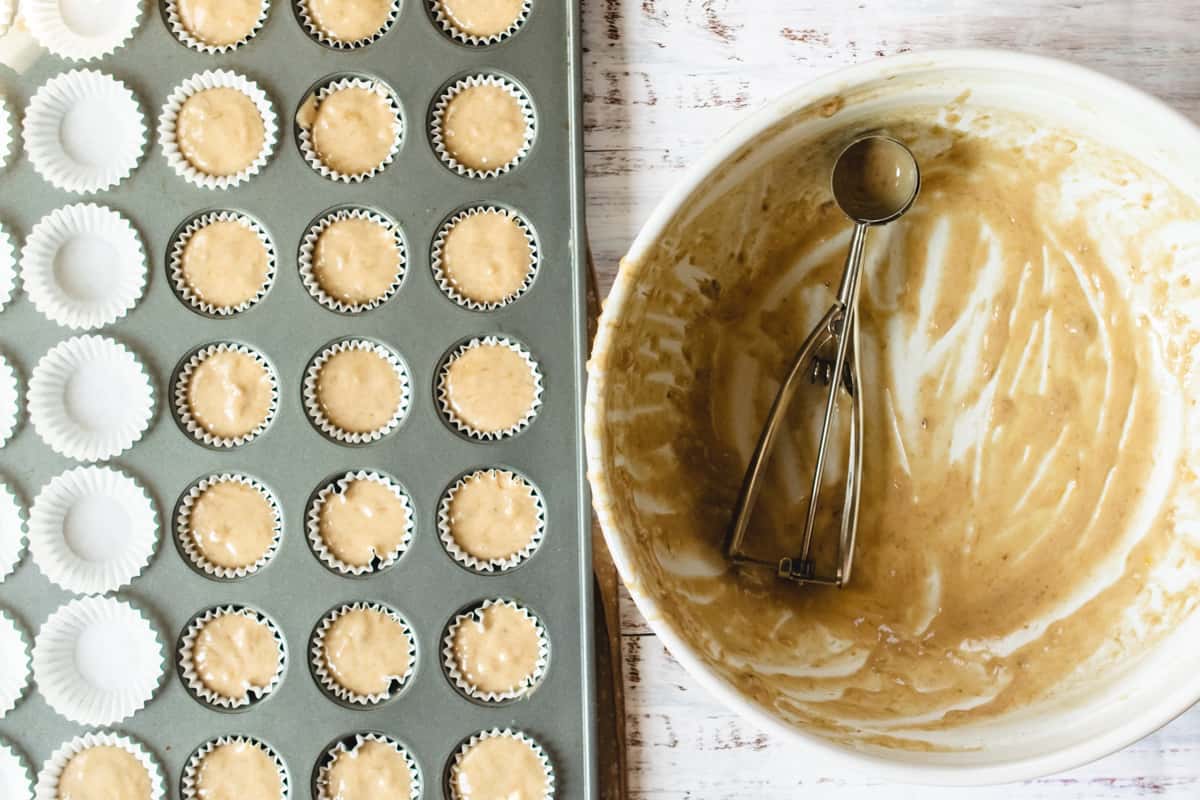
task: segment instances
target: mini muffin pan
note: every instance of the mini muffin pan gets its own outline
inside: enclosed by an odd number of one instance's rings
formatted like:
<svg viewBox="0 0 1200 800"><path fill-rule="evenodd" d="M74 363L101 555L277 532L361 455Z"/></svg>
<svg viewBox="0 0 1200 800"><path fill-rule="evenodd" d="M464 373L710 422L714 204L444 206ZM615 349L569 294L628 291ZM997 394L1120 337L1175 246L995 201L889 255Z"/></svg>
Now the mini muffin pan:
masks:
<svg viewBox="0 0 1200 800"><path fill-rule="evenodd" d="M95 69L130 87L146 120L148 139L140 164L115 187L90 196L67 193L44 179L18 144L0 175L0 221L18 249L42 217L72 203L91 202L114 210L132 225L145 249L146 292L122 318L91 332L130 349L154 388L154 418L132 447L100 465L119 469L146 489L158 516L157 549L145 570L114 595L146 614L164 647L164 675L149 704L112 728L142 743L162 769L168 798L184 796L189 757L220 737L242 737L267 744L280 759L294 799L307 797L330 744L370 733L402 744L415 761L426 798L440 798L459 744L492 729L521 731L546 748L559 798L593 798L597 795L592 714L590 530L580 434L585 338L578 7L570 0L532 0L522 24L494 44L460 41L444 32L427 0L400 0L395 20L370 44L343 49L319 43L304 30L292 0L272 0L266 21L249 41L221 54L191 49L172 35L161 1L147 7L132 38L108 57L80 64L45 53L27 71L0 76L0 93L18 121L36 90L56 76L77 68ZM209 70L228 70L264 90L279 128L272 157L253 176L227 189L207 189L178 175L167 160L158 128L165 101L186 79ZM310 88L336 75L370 75L391 90L405 128L392 161L361 183L333 181L308 165L294 135L294 116ZM192 619L217 605L253 608L276 622L288 656L281 680L266 696L231 712L200 702L190 693L177 667L179 641ZM389 476L407 493L415 520L411 541L394 564L356 576L332 571L313 553L305 526L310 500L332 477L362 470ZM443 666L443 635L457 614L492 597L515 601L543 623L553 656L534 687L516 700L488 704L469 699L453 686ZM471 570L456 562L439 539L438 508L445 490L464 474L491 467L512 470L536 486L544 517L543 539L512 569ZM304 408L304 370L328 345L345 340L373 341L395 354L408 373L408 408L399 422L371 442L343 442L320 431ZM404 617L417 643L413 669L393 698L367 707L330 698L312 672L310 645L321 620L330 610L359 602L387 606ZM315 302L300 273L300 251L313 220L348 207L394 222L404 247L404 270L394 292L373 307L350 313ZM207 575L179 547L176 525L181 502L200 480L223 475L253 476L279 505L283 531L276 551L242 577ZM439 287L431 262L440 228L458 213L478 206L512 210L536 237L537 273L515 298L491 310L458 304ZM486 440L461 433L438 409L438 371L457 346L488 337L519 344L537 364L542 388L534 417L511 435ZM201 347L222 343L251 349L269 363L279 388L269 424L247 441L223 447L189 434L174 397L178 372ZM170 273L177 238L200 214L244 215L271 241L272 275L261 295L235 313L212 313L190 303ZM438 102L448 89L478 75L516 88L533 122L533 142L515 165L490 178L462 172L439 159L433 130ZM19 284L12 301L0 314L0 354L16 370L21 407L13 437L0 449L0 479L27 509L44 485L80 463L55 452L39 437L24 406L34 365L73 332L40 314ZM58 748L82 732L32 687L0 721L0 736L38 769ZM0 608L32 635L73 595L51 582L27 553L0 586Z"/></svg>

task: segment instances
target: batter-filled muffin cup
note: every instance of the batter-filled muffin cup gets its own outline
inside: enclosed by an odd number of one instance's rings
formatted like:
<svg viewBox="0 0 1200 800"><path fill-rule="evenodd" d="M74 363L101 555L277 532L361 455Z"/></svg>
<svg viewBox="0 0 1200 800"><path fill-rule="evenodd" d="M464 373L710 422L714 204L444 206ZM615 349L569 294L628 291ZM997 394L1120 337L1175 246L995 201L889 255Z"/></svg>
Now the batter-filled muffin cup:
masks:
<svg viewBox="0 0 1200 800"><path fill-rule="evenodd" d="M439 537L448 553L454 560L473 571L485 574L505 572L515 568L536 552L545 536L545 506L540 493L530 481L512 470L495 467L474 471L462 476L447 489L439 503L437 522Z"/></svg>
<svg viewBox="0 0 1200 800"><path fill-rule="evenodd" d="M379 307L396 294L403 283L407 268L406 247L402 231L397 223L379 212L363 207L342 207L324 213L311 224L301 244L298 259L301 280L310 295L326 308L340 313L355 314Z"/></svg>
<svg viewBox="0 0 1200 800"><path fill-rule="evenodd" d="M0 796L17 800L28 800L33 797L34 780L32 771L24 757L14 744L8 741L4 737L0 737Z"/></svg>
<svg viewBox="0 0 1200 800"><path fill-rule="evenodd" d="M20 561L24 551L26 540L26 514L22 503L14 491L7 483L0 481L0 582L13 573Z"/></svg>
<svg viewBox="0 0 1200 800"><path fill-rule="evenodd" d="M162 770L153 756L140 742L126 735L107 731L95 731L78 736L63 744L49 757L39 772L34 796L36 800L63 800L67 798L92 797L121 798L135 797L147 800L163 800L166 795Z"/></svg>
<svg viewBox="0 0 1200 800"><path fill-rule="evenodd" d="M409 623L399 612L381 603L369 602L357 602L340 606L327 613L318 623L310 642L310 664L317 682L329 696L349 706L366 708L378 705L398 696L410 684L416 668L417 640Z"/></svg>
<svg viewBox="0 0 1200 800"><path fill-rule="evenodd" d="M169 28L177 40L191 49L210 55L226 53L245 45L255 37L266 21L270 7L270 0L164 0L163 12Z"/></svg>
<svg viewBox="0 0 1200 800"><path fill-rule="evenodd" d="M525 607L510 600L497 598L488 600L456 616L449 624L442 641L443 666L450 681L465 696L486 703L500 703L529 696L540 683L548 666L550 646L549 637L540 620Z"/></svg>
<svg viewBox="0 0 1200 800"><path fill-rule="evenodd" d="M15 292L17 281L17 249L14 243L12 236L6 227L0 222L0 311L7 307Z"/></svg>
<svg viewBox="0 0 1200 800"><path fill-rule="evenodd" d="M314 553L330 569L340 574L358 576L376 573L393 565L404 555L411 543L415 528L415 510L407 491L392 477L378 471L360 470L348 472L329 481L316 492L310 502L306 518L307 536Z"/></svg>
<svg viewBox="0 0 1200 800"><path fill-rule="evenodd" d="M22 698L28 686L31 673L30 646L26 633L18 621L5 610L0 607L0 719L4 718Z"/></svg>
<svg viewBox="0 0 1200 800"><path fill-rule="evenodd" d="M20 408L20 387L19 380L16 370L6 357L0 352L0 448L4 447L13 435L17 426ZM0 575L3 575L3 557L0 555ZM4 548L0 544L0 552Z"/></svg>
<svg viewBox="0 0 1200 800"><path fill-rule="evenodd" d="M531 0L426 0L433 17L446 35L464 44L480 47L504 41L518 32L528 18L531 10Z"/></svg>
<svg viewBox="0 0 1200 800"><path fill-rule="evenodd" d="M373 793L370 797L385 797L391 800L418 800L422 795L422 778L417 762L409 750L395 738L372 732L362 732L341 738L326 749L318 761L315 778L316 800L355 800L366 796L355 791L354 787L369 786Z"/></svg>
<svg viewBox="0 0 1200 800"><path fill-rule="evenodd" d="M57 75L39 87L27 106L23 123L24 150L35 170L56 189L80 194L107 190L119 184L136 169L145 151L147 129L144 115L136 97L123 82L96 70L83 69ZM96 130L103 130L105 135L97 135Z"/></svg>
<svg viewBox="0 0 1200 800"><path fill-rule="evenodd" d="M444 360L439 371L436 388L436 398L443 418L463 435L476 440L493 441L519 434L531 424L540 409L543 389L540 367L525 347L513 339L490 335L472 339L454 348Z"/></svg>
<svg viewBox="0 0 1200 800"><path fill-rule="evenodd" d="M359 183L376 175L392 162L401 145L404 127L399 103L391 89L380 78L344 77L329 81L309 91L295 115L296 138L304 158L313 169L326 178L344 183Z"/></svg>
<svg viewBox="0 0 1200 800"><path fill-rule="evenodd" d="M475 734L460 745L449 765L447 779L450 800L486 800L490 798L505 798L509 800L553 800L556 793L556 780L552 762L541 744L524 732L510 728L493 728Z"/></svg>
<svg viewBox="0 0 1200 800"><path fill-rule="evenodd" d="M397 354L384 345L366 339L346 339L329 344L319 352L306 369L303 390L303 403L312 424L328 437L340 443L358 445L376 441L397 428L404 420L411 404L411 380L406 366Z"/></svg>
<svg viewBox="0 0 1200 800"><path fill-rule="evenodd" d="M297 16L303 29L316 42L338 50L346 50L365 47L377 41L394 26L400 10L400 0L293 0Z"/></svg>
<svg viewBox="0 0 1200 800"><path fill-rule="evenodd" d="M276 251L270 235L256 219L238 211L222 210L202 213L189 219L173 236L168 257L169 277L176 295L192 309L207 316L228 317L245 311L262 301L274 282L277 266Z"/></svg>
<svg viewBox="0 0 1200 800"><path fill-rule="evenodd" d="M140 23L144 3L139 0L123 0L106 4L105 13L98 18L90 3L63 3L58 0L21 0L20 15L33 38L50 52L63 58L78 61L88 61L109 55L128 41Z"/></svg>
<svg viewBox="0 0 1200 800"><path fill-rule="evenodd" d="M150 563L158 542L158 516L152 500L144 488L130 476L110 467L84 466L65 471L48 482L35 498L30 512L29 527L30 552L36 565L51 582L68 591L80 594L102 594L118 590L132 582Z"/></svg>
<svg viewBox="0 0 1200 800"><path fill-rule="evenodd" d="M209 70L189 77L173 90L164 105L159 119L158 136L167 162L178 175L196 186L211 189L227 189L247 181L264 167L273 153L277 138L277 120L269 98L258 85L241 75L227 70Z"/></svg>
<svg viewBox="0 0 1200 800"><path fill-rule="evenodd" d="M268 743L255 737L243 735L229 735L207 740L188 759L181 778L180 795L185 800L205 800L209 798L253 798L257 800L289 800L291 791L289 771L281 755Z"/></svg>
<svg viewBox="0 0 1200 800"><path fill-rule="evenodd" d="M181 635L177 652L177 668L181 679L192 695L201 702L212 707L228 710L243 709L268 697L283 680L287 659L285 640L276 623L264 613L241 605L223 605L208 609L192 619Z"/></svg>
<svg viewBox="0 0 1200 800"><path fill-rule="evenodd" d="M257 478L238 473L221 473L202 478L187 489L176 505L175 534L178 547L189 562L208 577L221 580L232 580L252 575L267 565L278 551L283 536L283 516L281 507L273 492Z"/></svg>
<svg viewBox="0 0 1200 800"><path fill-rule="evenodd" d="M241 446L255 439L269 427L277 412L279 391L277 375L274 368L260 352L248 346L232 342L219 342L201 347L182 362L175 372L173 409L178 423L192 439L209 447L226 448Z"/></svg>
<svg viewBox="0 0 1200 800"><path fill-rule="evenodd" d="M460 306L479 311L490 311L506 306L521 297L533 285L539 264L539 250L531 228L521 215L509 209L489 205L472 207L456 214L444 222L434 239L431 254L431 265L435 279L444 294Z"/></svg>
<svg viewBox="0 0 1200 800"><path fill-rule="evenodd" d="M496 177L509 171L527 156L536 138L536 114L526 91L511 80L494 74L478 73L458 80L443 92L436 101L431 113L430 136L435 151L446 166L463 176L479 179Z"/></svg>
<svg viewBox="0 0 1200 800"><path fill-rule="evenodd" d="M85 462L107 460L127 450L137 442L150 424L155 408L154 390L147 372L139 359L126 346L106 337L87 335L64 340L47 352L34 367L30 380L27 401L31 425L48 447L63 456Z"/></svg>

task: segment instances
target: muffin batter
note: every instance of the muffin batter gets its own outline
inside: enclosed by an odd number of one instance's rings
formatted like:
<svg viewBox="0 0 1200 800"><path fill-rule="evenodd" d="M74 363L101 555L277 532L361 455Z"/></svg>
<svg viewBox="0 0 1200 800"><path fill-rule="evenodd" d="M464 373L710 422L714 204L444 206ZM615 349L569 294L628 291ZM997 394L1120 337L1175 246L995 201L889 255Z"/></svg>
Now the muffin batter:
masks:
<svg viewBox="0 0 1200 800"><path fill-rule="evenodd" d="M504 33L516 23L524 11L524 0L437 0L437 5L450 21L455 29L466 35L486 39Z"/></svg>
<svg viewBox="0 0 1200 800"><path fill-rule="evenodd" d="M204 756L197 770L196 785L197 797L201 800L282 800L283 794L282 782L276 762L264 748L254 743L236 741L217 746Z"/></svg>
<svg viewBox="0 0 1200 800"><path fill-rule="evenodd" d="M245 700L251 690L261 691L266 689L279 671L281 658L279 644L269 627L257 618L253 611L223 613L206 623L196 637L192 651L192 660L197 674L204 686L214 693L230 700Z"/></svg>
<svg viewBox="0 0 1200 800"><path fill-rule="evenodd" d="M488 736L467 749L456 763L451 776L451 792L454 800L545 800L549 786L549 777L541 758L531 745L513 736L500 733Z"/></svg>
<svg viewBox="0 0 1200 800"><path fill-rule="evenodd" d="M353 566L367 566L395 555L403 544L408 524L408 512L404 503L390 487L372 479L352 479L344 490L332 492L325 496L320 507L319 524L320 536L332 555L341 562Z"/></svg>
<svg viewBox="0 0 1200 800"><path fill-rule="evenodd" d="M531 486L519 476L509 471L495 469L477 472L469 476L453 491L448 508L449 531L454 541L465 553L482 561L501 561L517 555L533 540L541 525L538 500Z"/></svg>
<svg viewBox="0 0 1200 800"><path fill-rule="evenodd" d="M248 169L262 152L265 140L265 128L263 120L253 101L241 91L226 87L216 87L196 92L183 102L176 119L176 139L181 154L198 172L215 177L236 175Z"/></svg>
<svg viewBox="0 0 1200 800"><path fill-rule="evenodd" d="M329 39L344 43L355 43L378 34L386 26L393 7L394 0L304 0L309 15L320 32Z"/></svg>
<svg viewBox="0 0 1200 800"><path fill-rule="evenodd" d="M533 269L534 250L524 230L512 212L496 210L483 210L466 216L454 224L446 234L441 253L440 268L447 282L464 298L483 304L504 303L519 294Z"/></svg>
<svg viewBox="0 0 1200 800"><path fill-rule="evenodd" d="M528 417L534 407L537 398L535 376L528 362L518 353L503 344L480 343L469 348L452 359L445 368L443 387L453 416L478 433L497 433L512 429Z"/></svg>
<svg viewBox="0 0 1200 800"><path fill-rule="evenodd" d="M402 800L411 797L411 774L406 757L391 744L374 740L365 740L352 750L339 752L328 768L324 800L376 800L380 798L392 798Z"/></svg>
<svg viewBox="0 0 1200 800"><path fill-rule="evenodd" d="M235 308L254 299L263 288L267 278L269 262L267 249L259 235L247 225L231 220L215 220L190 235L183 249L180 260L180 268L183 279L190 290L202 301L218 308Z"/></svg>
<svg viewBox="0 0 1200 800"><path fill-rule="evenodd" d="M59 778L56 794L57 800L151 800L151 778L144 765L132 754L123 748L109 745L99 745L82 749L68 760Z"/></svg>
<svg viewBox="0 0 1200 800"><path fill-rule="evenodd" d="M328 420L338 429L351 433L368 433L385 428L395 415L402 399L402 386L400 377L391 363L380 354L371 349L347 349L333 355L321 366L317 379L317 396L322 410Z"/></svg>
<svg viewBox="0 0 1200 800"><path fill-rule="evenodd" d="M524 147L528 132L527 123L520 103L508 90L492 84L465 87L451 99L445 108L441 122L443 140L447 151L454 160L468 168L485 172L505 168L515 162Z"/></svg>
<svg viewBox="0 0 1200 800"><path fill-rule="evenodd" d="M242 41L252 34L262 13L263 0L176 0L176 6L183 26L191 36L202 43L216 47L232 45Z"/></svg>
<svg viewBox="0 0 1200 800"><path fill-rule="evenodd" d="M476 692L500 694L517 691L525 687L538 671L541 638L537 623L523 611L505 603L495 603L475 612L455 626L452 643L455 664L463 680Z"/></svg>
<svg viewBox="0 0 1200 800"><path fill-rule="evenodd" d="M270 503L258 490L239 481L227 480L208 486L196 499L191 508L188 523L188 534L202 556L216 566L231 569L249 568L265 556L275 539L275 515Z"/></svg>
<svg viewBox="0 0 1200 800"><path fill-rule="evenodd" d="M312 145L320 160L329 168L343 175L354 176L365 175L382 166L396 146L397 119L395 110L384 94L385 90L373 91L356 85L332 91L319 101L315 93L302 105L297 115L297 125L310 132Z"/></svg>
<svg viewBox="0 0 1200 800"><path fill-rule="evenodd" d="M353 693L364 696L376 696L386 694L396 682L406 679L412 668L411 644L402 624L388 614L374 608L351 608L338 616L324 635L323 657L329 673L340 686Z"/></svg>
<svg viewBox="0 0 1200 800"><path fill-rule="evenodd" d="M313 248L312 261L312 273L322 291L340 302L353 306L363 305L380 299L388 294L396 280L402 266L401 253L394 232L374 220L353 217L334 221L321 232Z"/></svg>
<svg viewBox="0 0 1200 800"><path fill-rule="evenodd" d="M188 385L188 404L193 417L204 430L217 437L231 439L252 434L267 418L270 410L273 385L266 368L247 353L232 351L214 352L204 359L193 371Z"/></svg>

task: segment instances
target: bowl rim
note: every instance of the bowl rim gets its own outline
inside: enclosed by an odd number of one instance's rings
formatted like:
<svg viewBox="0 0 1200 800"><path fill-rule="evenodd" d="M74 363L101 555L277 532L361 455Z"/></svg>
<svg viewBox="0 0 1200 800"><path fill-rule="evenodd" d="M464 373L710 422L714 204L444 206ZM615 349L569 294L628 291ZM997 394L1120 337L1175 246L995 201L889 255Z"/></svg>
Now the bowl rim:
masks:
<svg viewBox="0 0 1200 800"><path fill-rule="evenodd" d="M604 440L600 434L607 349L627 297L638 287L635 271L622 268L604 304L588 365L585 413L585 440L588 472L595 514L618 571L648 625L690 676L721 703L780 739L855 771L897 782L949 786L978 786L1028 780L1078 767L1123 749L1172 721L1200 700L1200 671L1100 735L1034 756L981 765L921 764L889 758L836 744L815 733L783 723L737 693L696 655L692 647L667 623L653 597L641 591L636 568L613 514L609 483L604 479ZM718 138L657 203L621 262L637 260L656 242L689 197L718 168L745 145L796 110L857 86L894 76L932 71L979 69L1029 74L1101 97L1135 118L1151 121L1163 138L1170 135L1187 139L1194 152L1200 149L1200 127L1159 99L1120 80L1060 59L1000 49L965 48L931 50L895 55L845 67L802 84L771 101Z"/></svg>

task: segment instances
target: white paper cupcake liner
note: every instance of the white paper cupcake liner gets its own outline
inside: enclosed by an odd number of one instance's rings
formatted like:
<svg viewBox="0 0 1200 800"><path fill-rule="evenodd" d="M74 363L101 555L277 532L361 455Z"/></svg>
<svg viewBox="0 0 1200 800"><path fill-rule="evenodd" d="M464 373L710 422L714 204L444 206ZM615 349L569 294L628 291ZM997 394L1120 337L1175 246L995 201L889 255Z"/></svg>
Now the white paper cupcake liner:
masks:
<svg viewBox="0 0 1200 800"><path fill-rule="evenodd" d="M233 342L219 342L202 347L189 356L182 366L177 368L173 392L173 410L178 423L192 439L209 447L222 449L241 446L252 441L268 429L277 414L279 402L279 377L273 366L260 352L248 346ZM222 437L214 435L201 426L192 413L189 401L189 385L193 372L208 357L221 352L236 352L249 356L264 368L271 384L271 399L266 418L254 429L246 434L235 437Z"/></svg>
<svg viewBox="0 0 1200 800"><path fill-rule="evenodd" d="M406 618L397 611L381 603L361 601L340 606L324 615L313 634L310 645L310 665L319 685L330 696L346 704L365 707L378 705L400 695L411 683L416 670L418 656L416 634ZM338 618L351 610L373 610L386 615L397 622L403 629L409 645L409 666L406 674L394 676L388 689L378 694L361 694L348 689L338 682L328 668L324 656L324 638Z"/></svg>
<svg viewBox="0 0 1200 800"><path fill-rule="evenodd" d="M80 203L61 207L43 217L31 231L21 252L21 275L25 290L36 309L53 322L75 330L92 330L111 324L126 315L142 297L146 282L146 262L141 240L129 222L113 209L91 203ZM109 261L107 270L98 269L98 257ZM98 246L108 251L102 255L97 252Z"/></svg>
<svg viewBox="0 0 1200 800"><path fill-rule="evenodd" d="M17 278L17 265L16 248L12 237L4 225L0 223L0 311L3 311L11 300L16 290Z"/></svg>
<svg viewBox="0 0 1200 800"><path fill-rule="evenodd" d="M0 480L0 583L14 572L23 555L26 539L26 524L24 508L13 490L5 483Z"/></svg>
<svg viewBox="0 0 1200 800"><path fill-rule="evenodd" d="M485 37L481 37L464 32L455 25L453 19L446 13L443 3L438 0L426 0L433 18L447 36L458 42L475 47L482 47L496 44L509 38L517 33L527 20L531 10L531 0L525 0L519 14L512 24L504 31Z"/></svg>
<svg viewBox="0 0 1200 800"><path fill-rule="evenodd" d="M243 735L225 735L206 741L189 757L184 769L181 782L181 796L183 800L203 800L198 790L197 782L202 763L205 757L219 747L231 744L242 744L260 747L264 753L269 756L277 768L280 779L281 792L279 800L289 800L291 793L290 776L285 762L280 754L267 742L256 737Z"/></svg>
<svg viewBox="0 0 1200 800"><path fill-rule="evenodd" d="M36 637L33 652L34 678L39 690L51 708L67 719L85 725L100 726L118 723L142 709L154 694L164 673L164 655L162 643L147 617L128 603L109 597L92 596L74 600L60 607L44 623Z"/></svg>
<svg viewBox="0 0 1200 800"><path fill-rule="evenodd" d="M96 70L82 69L61 74L49 80L38 89L27 106L23 124L24 147L31 164L43 179L60 190L83 194L106 190L118 185L136 169L144 153L147 133L145 118L134 94L123 82Z"/></svg>
<svg viewBox="0 0 1200 800"><path fill-rule="evenodd" d="M338 50L351 50L368 46L379 40L392 29L398 17L400 9L400 0L393 0L389 14L382 27L370 36L352 41L346 41L332 38L323 31L312 17L306 0L297 0L295 7L301 26L311 39L323 45Z"/></svg>
<svg viewBox="0 0 1200 800"><path fill-rule="evenodd" d="M174 89L165 102L159 117L158 136L166 161L180 177L198 187L209 189L228 189L247 181L264 167L274 152L278 128L275 112L268 96L258 85L243 76L229 70L209 70L191 76ZM212 88L228 88L240 91L254 103L263 122L264 128L263 146L257 157L247 168L233 175L217 176L206 174L193 167L180 150L176 139L176 124L178 115L185 101L195 93Z"/></svg>
<svg viewBox="0 0 1200 800"><path fill-rule="evenodd" d="M259 32L267 20L270 7L270 0L261 0L261 8L259 16L255 24L249 33L241 39L233 43L222 45L213 45L196 38L187 28L184 24L179 11L178 0L164 0L163 7L164 13L168 27L177 40L191 49L207 55L215 55L227 53L237 49L250 42Z"/></svg>
<svg viewBox="0 0 1200 800"><path fill-rule="evenodd" d="M6 611L0 608L0 719L4 718L13 709L23 696L28 686L31 669L29 640L21 625Z"/></svg>
<svg viewBox="0 0 1200 800"><path fill-rule="evenodd" d="M357 314L377 308L392 298L402 286L407 270L407 255L405 239L399 225L394 221L380 213L365 207L348 207L334 210L323 214L310 225L301 244L298 256L299 273L304 286L311 296L326 308L343 314ZM334 298L323 289L314 272L313 260L316 244L320 237L332 224L349 219L367 220L382 226L392 233L394 241L398 249L400 261L396 276L384 294L364 303L350 304Z"/></svg>
<svg viewBox="0 0 1200 800"><path fill-rule="evenodd" d="M512 81L494 74L479 73L459 80L444 91L435 103L430 122L430 138L435 151L444 164L460 175L476 179L493 178L508 172L522 162L532 147L537 133L537 120L532 104L525 90ZM445 112L451 101L465 89L486 85L496 86L511 95L519 104L526 124L524 141L516 156L506 164L486 170L474 169L459 162L450 152L444 140L443 128Z"/></svg>
<svg viewBox="0 0 1200 800"><path fill-rule="evenodd" d="M0 0L0 36L5 35L11 28L15 20L16 12L16 0Z"/></svg>
<svg viewBox="0 0 1200 800"><path fill-rule="evenodd" d="M0 448L4 447L15 432L17 427L20 405L20 392L18 375L15 369L5 356L0 352ZM0 575L2 575L2 558L0 558Z"/></svg>
<svg viewBox="0 0 1200 800"><path fill-rule="evenodd" d="M228 210L220 210L201 214L193 217L173 238L169 255L168 272L176 295L192 308L207 316L229 317L247 310L262 301L273 284L277 273L277 256L273 241L264 227L255 219L244 213ZM254 297L235 306L218 306L208 302L195 293L183 275L182 262L184 251L193 235L214 222L233 222L241 225L255 234L266 249L267 257L267 270L261 287Z"/></svg>
<svg viewBox="0 0 1200 800"><path fill-rule="evenodd" d="M546 519L545 503L540 491L527 477L501 466L475 470L460 477L445 492L439 502L437 521L439 537L448 554L456 561L470 570L484 574L490 574L509 571L517 567L537 551L545 537ZM537 527L528 544L509 557L501 559L480 559L468 553L461 548L454 536L450 520L450 510L455 495L472 479L483 476L510 474L528 487L535 501L538 519Z"/></svg>
<svg viewBox="0 0 1200 800"><path fill-rule="evenodd" d="M548 634L540 619L522 605L507 599L497 598L486 600L465 612L458 614L448 626L442 641L443 666L453 685L464 695L485 703L502 703L527 696L539 685L545 674L548 665L550 644ZM533 672L515 688L502 692L484 692L471 683L461 672L454 650L454 642L459 626L469 621L480 623L484 610L497 605L503 605L519 613L534 624L538 635L538 658Z"/></svg>
<svg viewBox="0 0 1200 800"><path fill-rule="evenodd" d="M546 773L547 781L546 791L542 800L553 800L556 793L556 777L552 762L545 750L538 741L522 731L509 728L493 728L476 733L461 745L455 753L448 772L449 792L450 800L464 800L464 796L457 788L457 779L463 760L472 747L485 740L496 737L510 737L528 745L536 755Z"/></svg>
<svg viewBox="0 0 1200 800"><path fill-rule="evenodd" d="M349 339L336 342L323 348L306 369L303 388L303 400L306 412L312 424L328 437L341 443L359 445L377 441L400 426L406 417L411 405L411 379L405 363L389 347L364 339ZM341 429L326 416L321 406L317 388L317 382L320 371L327 361L335 355L349 350L369 350L384 358L394 369L400 382L400 397L394 414L382 427L366 432L352 432Z"/></svg>
<svg viewBox="0 0 1200 800"><path fill-rule="evenodd" d="M454 348L441 365L437 381L437 402L443 418L462 434L474 440L493 441L514 436L524 431L533 422L541 408L544 388L540 367L529 351L515 340L499 336L490 335L474 338ZM497 431L484 431L476 429L463 420L453 411L448 392L448 373L450 365L465 352L480 345L494 345L506 347L521 356L529 367L534 381L534 397L530 408L522 419L508 428Z"/></svg>
<svg viewBox="0 0 1200 800"><path fill-rule="evenodd" d="M6 168L12 149L13 142L12 140L13 120L8 100L0 94L0 169ZM0 38L6 33L8 26L5 22L5 15L7 7L8 19L10 23L14 12L12 0L0 0Z"/></svg>
<svg viewBox="0 0 1200 800"><path fill-rule="evenodd" d="M30 767L19 751L11 744L0 738L0 796L8 800L34 800L33 789L33 776Z"/></svg>
<svg viewBox="0 0 1200 800"><path fill-rule="evenodd" d="M28 404L31 423L38 435L52 450L66 457L86 462L110 459L132 447L147 429L154 413L155 399L152 384L141 362L124 345L105 337L90 335L74 337L61 342L45 354L34 368L28 390Z"/></svg>
<svg viewBox="0 0 1200 800"><path fill-rule="evenodd" d="M373 732L365 732L352 735L352 744L347 745L348 737L341 739L325 750L319 763L315 782L316 790L316 800L338 800L329 793L329 776L336 759L341 755L352 752L367 742L376 742L390 747L403 757L407 765L410 781L410 791L407 800L420 800L423 790L421 772L415 759L407 747L394 738ZM405 800L399 796L392 796L387 800Z"/></svg>
<svg viewBox="0 0 1200 800"><path fill-rule="evenodd" d="M415 532L416 516L415 508L407 491L397 480L383 473L371 470L360 470L348 472L327 483L319 491L310 503L306 517L307 536L314 553L328 568L340 574L358 576L380 572L395 564L409 549ZM388 488L403 505L406 511L407 521L404 535L400 544L393 552L376 556L372 564L352 565L344 562L330 551L321 533L321 511L331 496L343 492L356 480L367 480Z"/></svg>
<svg viewBox="0 0 1200 800"><path fill-rule="evenodd" d="M111 467L75 467L57 476L43 487L33 502L29 522L30 549L34 562L49 580L67 591L83 594L104 594L128 585L151 562L158 540L158 517L152 501L145 489L129 476Z"/></svg>
<svg viewBox="0 0 1200 800"><path fill-rule="evenodd" d="M96 59L110 54L127 42L138 26L142 13L143 0L100 0L87 4L71 4L69 13L65 13L59 0L22 0L20 9L29 31L39 44L60 57L80 61Z"/></svg>
<svg viewBox="0 0 1200 800"><path fill-rule="evenodd" d="M276 622L264 613L241 605L228 604L211 608L194 618L185 629L179 644L177 665L181 679L193 695L202 702L212 707L228 710L245 708L266 699L282 682L287 663L287 651L284 637ZM237 614L246 616L266 626L274 637L278 650L278 669L269 683L263 687L250 687L243 698L230 698L213 691L205 684L196 670L194 659L194 650L196 639L207 623L227 614Z"/></svg>
<svg viewBox="0 0 1200 800"><path fill-rule="evenodd" d="M456 214L442 224L434 239L431 252L431 266L435 280L444 294L460 306L476 311L492 311L506 306L516 301L532 287L540 264L540 253L536 239L529 224L521 214L512 210L493 205L481 205L464 210ZM465 219L481 213L500 213L510 216L524 234L530 248L530 260L525 280L516 292L498 302L482 302L466 297L451 283L443 268L442 260L446 240L454 226Z"/></svg>
<svg viewBox="0 0 1200 800"><path fill-rule="evenodd" d="M150 800L164 800L166 793L162 771L150 752L139 742L125 735L104 731L95 731L78 736L60 746L45 763L39 772L35 792L35 800L59 800L58 787L62 773L71 759L79 753L92 747L105 746L122 749L134 757L145 769L150 779Z"/></svg>
<svg viewBox="0 0 1200 800"><path fill-rule="evenodd" d="M177 544L191 563L209 577L224 580L234 580L254 574L272 560L281 545L283 530L283 515L281 505L271 490L257 478L239 473L222 473L207 477L193 484L179 501L175 516L175 530ZM248 566L233 568L221 566L210 561L196 545L191 534L191 518L195 504L206 490L216 485L230 481L237 482L254 489L265 499L272 510L274 521L274 538L264 554L255 562Z"/></svg>
<svg viewBox="0 0 1200 800"><path fill-rule="evenodd" d="M312 140L311 130L296 123L296 136L302 154L309 165L323 177L342 183L361 183L382 172L394 159L402 143L404 126L401 110L394 94L383 80L354 77L335 80L316 89L315 94L318 104L337 91L354 88L366 90L385 100L394 116L394 133L391 148L383 161L377 166L366 172L351 174L341 172L327 165L316 150Z"/></svg>

